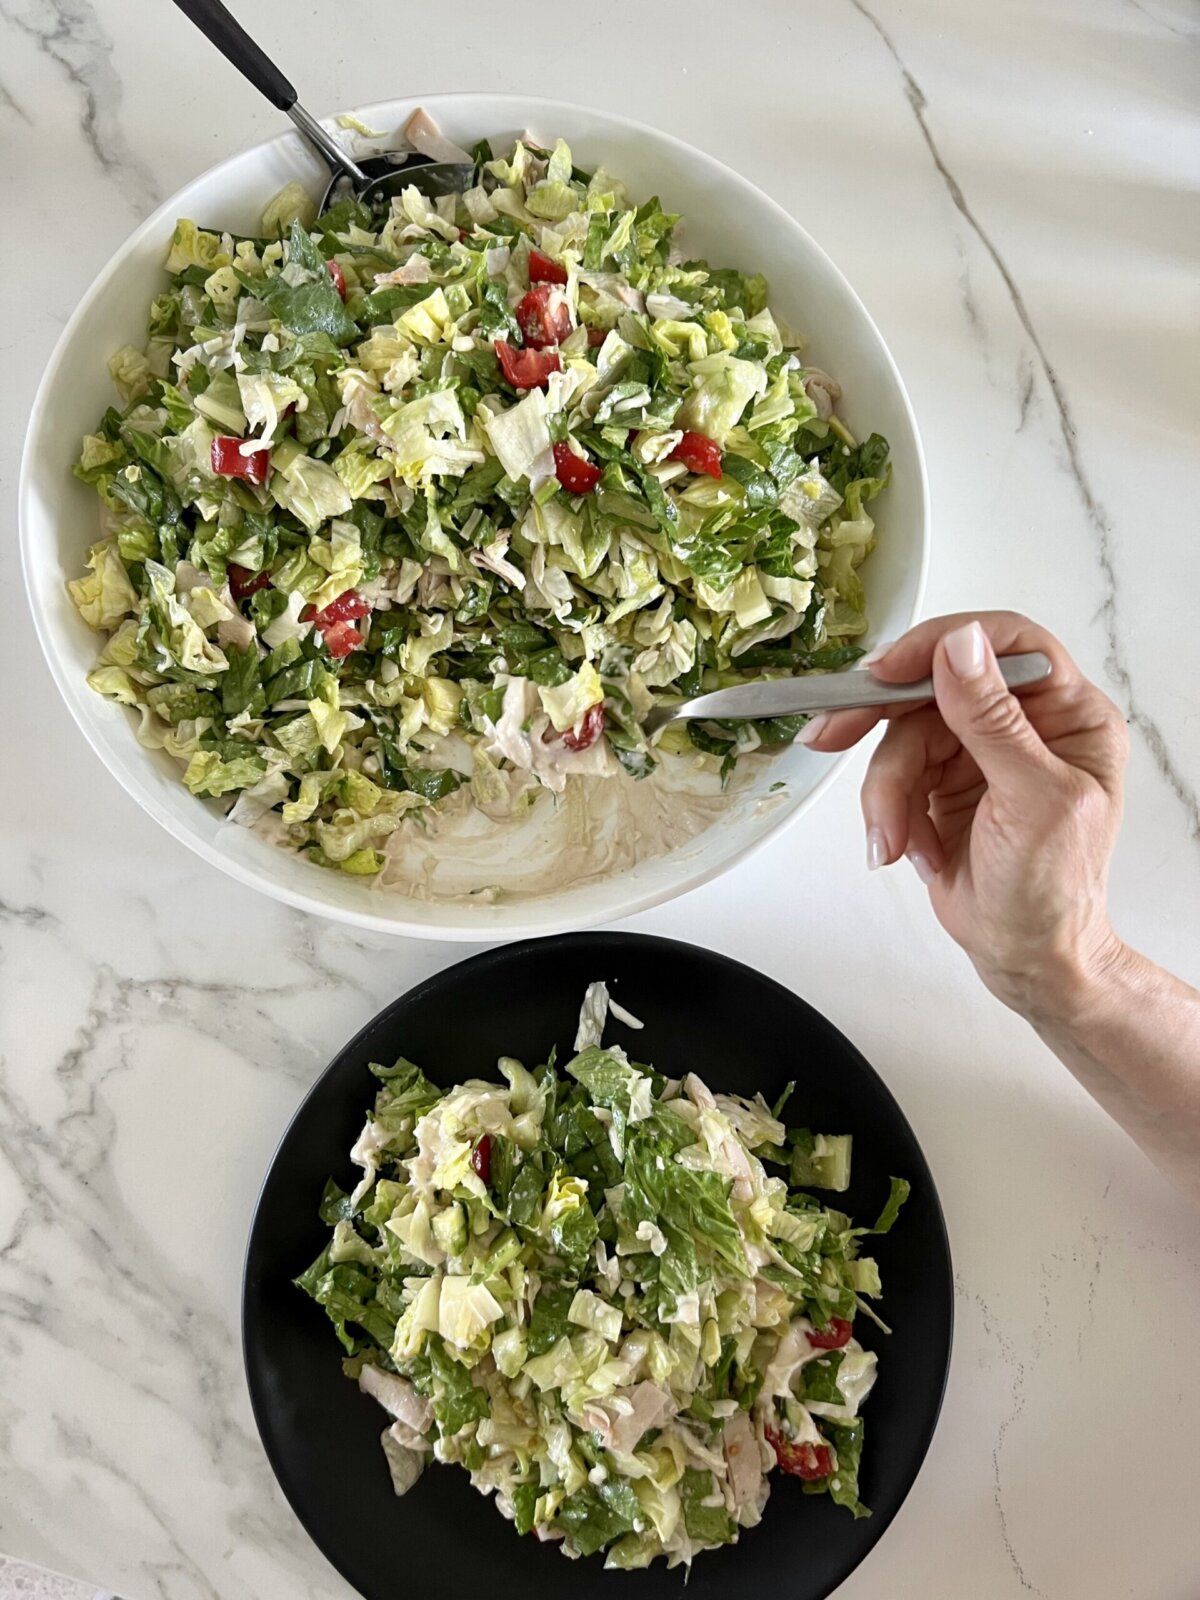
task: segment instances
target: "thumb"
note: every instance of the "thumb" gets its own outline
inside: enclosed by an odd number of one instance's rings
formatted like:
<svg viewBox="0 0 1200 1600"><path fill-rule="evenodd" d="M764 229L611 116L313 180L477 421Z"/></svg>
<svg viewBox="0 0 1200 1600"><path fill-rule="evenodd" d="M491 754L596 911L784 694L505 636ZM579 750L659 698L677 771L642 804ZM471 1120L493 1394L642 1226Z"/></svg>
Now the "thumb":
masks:
<svg viewBox="0 0 1200 1600"><path fill-rule="evenodd" d="M942 718L974 760L991 789L1011 798L1029 797L1030 785L1044 778L1051 761L1050 753L1029 721L1021 705L1005 684L992 646L980 622L973 621L943 636L935 652L933 670L936 699Z"/></svg>

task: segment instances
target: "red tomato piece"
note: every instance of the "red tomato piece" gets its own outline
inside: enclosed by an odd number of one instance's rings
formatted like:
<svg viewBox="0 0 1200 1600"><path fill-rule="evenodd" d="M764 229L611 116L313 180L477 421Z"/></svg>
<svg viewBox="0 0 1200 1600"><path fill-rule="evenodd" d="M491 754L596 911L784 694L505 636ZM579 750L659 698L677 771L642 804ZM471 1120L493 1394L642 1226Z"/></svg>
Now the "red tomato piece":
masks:
<svg viewBox="0 0 1200 1600"><path fill-rule="evenodd" d="M827 1328L823 1330L811 1329L807 1334L808 1341L813 1348L825 1350L841 1349L846 1345L851 1335L851 1321L838 1317L832 1317Z"/></svg>
<svg viewBox="0 0 1200 1600"><path fill-rule="evenodd" d="M529 276L531 284L542 283L565 285L568 281L568 274L565 267L539 250L531 249L529 256Z"/></svg>
<svg viewBox="0 0 1200 1600"><path fill-rule="evenodd" d="M227 575L232 595L237 602L252 595L269 584L271 576L269 570L254 574L235 563L228 563Z"/></svg>
<svg viewBox="0 0 1200 1600"><path fill-rule="evenodd" d="M720 446L713 439L698 433L687 431L670 455L669 459L682 461L690 472L703 473L719 479L722 475L722 452Z"/></svg>
<svg viewBox="0 0 1200 1600"><path fill-rule="evenodd" d="M495 340L494 348L506 381L513 387L519 389L528 389L545 387L550 374L562 370L561 358L556 350L519 349L502 340Z"/></svg>
<svg viewBox="0 0 1200 1600"><path fill-rule="evenodd" d="M587 331L587 343L590 348L597 348L603 344L607 335L607 331L603 329L593 328L589 327Z"/></svg>
<svg viewBox="0 0 1200 1600"><path fill-rule="evenodd" d="M564 441L553 444L556 477L561 485L571 494L581 495L592 491L601 478L601 469L593 463L581 457L572 450L569 444Z"/></svg>
<svg viewBox="0 0 1200 1600"><path fill-rule="evenodd" d="M578 752L591 747L602 734L605 724L605 711L602 703L596 703L587 710L576 727L563 733L563 742L570 750Z"/></svg>
<svg viewBox="0 0 1200 1600"><path fill-rule="evenodd" d="M339 263L333 259L328 259L325 264L330 277L342 301L345 302L347 298L347 286L343 271Z"/></svg>
<svg viewBox="0 0 1200 1600"><path fill-rule="evenodd" d="M322 629L323 641L331 657L338 659L343 658L353 651L363 647L364 641L362 634L348 621L338 621Z"/></svg>
<svg viewBox="0 0 1200 1600"><path fill-rule="evenodd" d="M555 297L555 286L547 283L538 283L519 301L515 309L515 316L527 347L538 349L561 344L572 332L569 309L561 296Z"/></svg>
<svg viewBox="0 0 1200 1600"><path fill-rule="evenodd" d="M324 629L335 623L353 620L367 615L371 609L370 603L352 589L344 593L319 611L312 611L312 618L318 627Z"/></svg>
<svg viewBox="0 0 1200 1600"><path fill-rule="evenodd" d="M784 1473L809 1480L819 1479L829 1476L832 1470L832 1451L827 1444L798 1443L787 1440L781 1432L768 1425L764 1428L765 1436L775 1454L778 1465Z"/></svg>
<svg viewBox="0 0 1200 1600"><path fill-rule="evenodd" d="M270 449L259 450L243 455L240 448L245 441L234 437L218 436L213 439L210 451L211 470L218 475L241 479L257 486L265 483L270 471Z"/></svg>
<svg viewBox="0 0 1200 1600"><path fill-rule="evenodd" d="M492 1141L490 1135L484 1134L475 1145L471 1157L471 1163L473 1170L485 1185L489 1183Z"/></svg>

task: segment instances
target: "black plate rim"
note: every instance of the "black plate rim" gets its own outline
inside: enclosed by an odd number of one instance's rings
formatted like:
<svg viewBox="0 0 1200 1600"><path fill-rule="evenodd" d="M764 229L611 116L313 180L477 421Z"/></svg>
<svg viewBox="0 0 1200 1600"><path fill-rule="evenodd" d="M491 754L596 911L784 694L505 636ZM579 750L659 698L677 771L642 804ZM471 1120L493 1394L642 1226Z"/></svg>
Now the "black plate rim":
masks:
<svg viewBox="0 0 1200 1600"><path fill-rule="evenodd" d="M910 1481L893 1507L872 1516L861 1553L854 1555L833 1582L811 1600L826 1600L871 1554L910 1496L921 1473L939 1423L949 1379L955 1332L955 1312L953 1258L940 1194L920 1141L886 1080L846 1035L810 1002L777 979L719 951L687 941L642 932L612 930L550 935L497 945L436 971L389 1002L332 1056L296 1105L275 1147L256 1197L244 1248L240 1302L240 1343L245 1381L257 1434L276 1482L304 1533L348 1588L357 1588L343 1573L322 1539L301 1515L289 1483L290 1467L282 1458L263 1415L263 1401L256 1389L248 1341L251 1256L264 1199L281 1155L306 1108L341 1062L388 1023L397 1009L419 999L454 975L464 975L517 959L540 947L594 949L600 958L611 946L640 947L651 959L656 951L698 954L736 974L747 974L778 992L848 1050L876 1080L897 1119L910 1136L922 1162L937 1234L948 1267L939 1319L946 1328L946 1358L923 1437L915 1439L915 1461Z"/></svg>

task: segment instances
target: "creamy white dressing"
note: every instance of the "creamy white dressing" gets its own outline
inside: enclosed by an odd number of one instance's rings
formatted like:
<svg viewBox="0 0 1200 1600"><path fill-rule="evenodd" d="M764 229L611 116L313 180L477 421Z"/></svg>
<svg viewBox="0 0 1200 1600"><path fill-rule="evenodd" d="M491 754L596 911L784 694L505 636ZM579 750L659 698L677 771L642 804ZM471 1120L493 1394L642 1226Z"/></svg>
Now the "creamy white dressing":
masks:
<svg viewBox="0 0 1200 1600"><path fill-rule="evenodd" d="M622 775L604 781L571 776L562 795L554 795L520 772L504 774L509 802L492 809L509 815L487 816L475 805L467 785L438 806L409 815L380 846L387 860L374 883L381 889L428 901L452 899L531 899L626 872L645 861L660 858L699 836L726 814L739 793L752 780L751 763L742 763L724 794L716 774L697 770L684 758L666 758L649 778L637 782Z"/></svg>
<svg viewBox="0 0 1200 1600"><path fill-rule="evenodd" d="M475 899L484 902L533 899L614 876L687 845L727 815L755 778L754 763L742 762L723 793L716 773L698 769L684 758L666 757L651 776L638 782L621 774L604 780L569 776L562 794L553 794L524 771L497 773L505 788L504 798L481 811L466 784L443 802L405 815L396 831L375 845L386 856L383 871L367 881L376 890L395 892L423 901ZM253 831L278 847L295 849L279 811L270 811L249 824ZM756 815L785 798L782 790L754 803ZM465 767L449 750L433 764Z"/></svg>
<svg viewBox="0 0 1200 1600"><path fill-rule="evenodd" d="M637 781L618 771L603 775L567 773L562 793L555 793L525 769L492 772L499 794L481 809L467 784L441 803L405 814L394 834L373 842L386 859L381 873L359 881L380 892L393 892L426 902L476 900L482 903L531 900L617 876L684 847L736 812L762 817L791 802L786 782L756 796L751 794L770 755L759 754L738 764L725 791L715 770L686 757L662 754L653 774ZM423 758L429 766L454 768L468 777L472 769L472 746L453 734L439 741ZM244 825L279 848L296 848L278 810L269 810L256 817L248 806ZM613 1013L633 1028L640 1023L616 1007Z"/></svg>

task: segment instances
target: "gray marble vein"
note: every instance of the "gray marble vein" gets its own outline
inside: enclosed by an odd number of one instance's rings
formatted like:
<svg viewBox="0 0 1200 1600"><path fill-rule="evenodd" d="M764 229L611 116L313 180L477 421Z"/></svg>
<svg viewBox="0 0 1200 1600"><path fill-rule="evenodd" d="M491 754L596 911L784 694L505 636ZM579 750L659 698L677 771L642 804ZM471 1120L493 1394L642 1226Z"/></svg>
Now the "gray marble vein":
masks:
<svg viewBox="0 0 1200 1600"><path fill-rule="evenodd" d="M0 82L0 106L16 116L27 125L32 125L32 118L29 112L17 98L4 84Z"/></svg>
<svg viewBox="0 0 1200 1600"><path fill-rule="evenodd" d="M57 925L59 920L45 908L33 904L19 905L0 899L0 924L7 922L20 924L29 927L52 924Z"/></svg>
<svg viewBox="0 0 1200 1600"><path fill-rule="evenodd" d="M190 1554L179 1541L169 1516L158 1505L156 1496L146 1482L130 1473L75 1421L57 1416L53 1419L64 1453L87 1461L91 1471L119 1486L134 1504L143 1508L162 1535L174 1558L170 1563L159 1562L146 1569L160 1596L179 1592L174 1581L182 1576L188 1584L191 1592L205 1600L220 1600L219 1592L206 1578Z"/></svg>
<svg viewBox="0 0 1200 1600"><path fill-rule="evenodd" d="M991 1455L994 1506L1001 1542L1011 1567L1023 1590L1047 1600L1044 1591L1029 1579L1016 1550L1005 1504L1002 1459L1006 1437L1024 1413L1026 1402L1024 1391L1026 1367L1011 1339L1002 1330L987 1301L980 1293L974 1292L970 1298L980 1319L984 1336L995 1344L1001 1363L1012 1373L1010 1403L997 1428ZM955 1280L960 1296L968 1293L960 1279Z"/></svg>
<svg viewBox="0 0 1200 1600"><path fill-rule="evenodd" d="M471 950L381 937L302 916L192 860L107 779L66 716L33 639L12 538L0 542L0 680L20 687L6 707L9 748L34 757L0 765L0 1552L145 1600L353 1600L292 1516L256 1438L239 1352L239 1285L247 1225L279 1132L326 1060L383 1004ZM1182 594L1200 585L1200 548L1176 525L1155 529L1154 561L1137 559L1147 460L1177 508L1200 496L1185 434L1187 359L1179 330L1193 293L1183 217L1190 173L1185 0L1067 0L1051 14L1034 1L938 0L864 0L889 21L922 86L857 12L760 0L754 73L733 76L711 40L728 19L704 0L683 38L670 8L614 0L589 41L590 97L708 148L790 206L866 296L910 376L930 454L937 525L928 612L954 609L984 589L1054 623L1094 676L1118 621L1137 689L1182 772L1197 771L1197 722L1165 674L1197 644L1163 625L1162 561ZM1150 1548L1158 1597L1192 1595L1200 1565L1200 1522L1179 1518L1161 1486L1187 1479L1200 1417L1189 1339L1200 1318L1196 1224L1022 1027L998 1011L937 928L913 873L865 874L853 767L831 796L757 858L636 926L728 951L804 994L851 1035L894 1087L935 1169L961 1275L953 1372L938 1434L908 1506L838 1600L928 1593L932 1547L940 1592L983 1600L1143 1595ZM155 199L154 171L174 182L278 125L166 0L0 0L0 129L8 209L38 238L62 232L61 161L76 176L70 248L39 255L37 291L3 259L21 313L0 330L8 381L0 387L0 495L8 528L29 401L59 330L120 235ZM1200 856L1139 732L1114 893L1124 932L1182 971L1195 967ZM364 10L352 50L331 53L319 18L282 0L231 0L322 108L401 93L388 8ZM463 88L530 89L528 40L545 21L534 0L468 0L456 73ZM36 1588L0 1556L0 1600L81 1600L56 1578ZM1102 463L1092 415L1127 418L1136 459ZM173 73L145 22L151 6L177 27ZM836 183L804 156L822 130L836 139ZM905 222L884 243L873 223L899 194ZM1115 1436L1132 1464L1119 1482L1109 1466ZM1121 578L1117 588L1092 555L1103 544ZM1150 1306L1155 1360L1130 1360L1145 1342ZM1100 248L1113 281L1096 284ZM1107 594L1104 636L1092 609Z"/></svg>
<svg viewBox="0 0 1200 1600"><path fill-rule="evenodd" d="M1036 396L1036 375L1033 365L1026 356L1022 356L1017 375L1019 398L1019 413L1017 431L1022 431L1026 426L1035 408Z"/></svg>
<svg viewBox="0 0 1200 1600"><path fill-rule="evenodd" d="M60 70L77 94L80 102L80 130L100 170L112 181L139 215L155 208L161 196L149 169L128 143L119 116L124 87L111 61L112 42L94 7L85 0L1 0L0 19L26 36ZM4 98L22 115L21 109L8 93Z"/></svg>
<svg viewBox="0 0 1200 1600"><path fill-rule="evenodd" d="M112 1101L115 1082L131 1072L130 1043L167 1017L191 1029L207 1019L206 1032L226 1045L267 1053L272 1028L260 1005L246 1006L244 988L172 977L142 983L100 970L90 1007L54 1073L63 1099L53 1119L37 1115L4 1074L0 1079L0 1169L16 1175L23 1199L0 1244L6 1284L0 1295L0 1336L14 1357L30 1338L66 1363L79 1354L78 1300L104 1285L104 1312L87 1327L88 1367L120 1384L144 1415L160 1414L164 1428L179 1428L182 1420L203 1458L207 1482L224 1486L234 1505L248 1498L246 1485L262 1481L262 1454L245 1416L237 1369L236 1335L224 1308L213 1302L186 1261L164 1250L130 1204L114 1162L119 1132ZM89 1500L104 1501L110 1489L157 1531L160 1558L142 1562L153 1592L218 1600L220 1589L177 1531L176 1517L152 1480L136 1475L87 1429L68 1403L52 1420L60 1457L87 1464ZM55 1292L55 1275L65 1269L77 1287L75 1296ZM257 1513L256 1536L261 1548L270 1544L270 1520ZM306 982L301 979L262 993L285 999ZM10 1483L20 1475L16 1452L10 1450ZM184 1135L183 1123L162 1133L176 1142ZM131 1361L131 1337L149 1358ZM184 1166L179 1182L204 1181ZM279 1529L273 1535L282 1560L287 1552ZM228 1012L236 1015L237 1027L215 1021ZM9 1420L0 1416L0 1442Z"/></svg>
<svg viewBox="0 0 1200 1600"><path fill-rule="evenodd" d="M1177 37L1194 41L1200 38L1200 22L1192 27L1181 27L1163 17L1149 5L1143 3L1143 0L1125 0L1129 5L1141 15L1160 27Z"/></svg>
<svg viewBox="0 0 1200 1600"><path fill-rule="evenodd" d="M900 71L905 94L931 159L954 206L990 260L1004 286L1019 323L1034 353L1037 367L1052 399L1066 467L1095 540L1098 564L1103 577L1104 596L1098 611L1106 642L1106 671L1129 722L1142 738L1159 771L1187 815L1193 837L1200 842L1200 795L1182 766L1174 758L1156 718L1139 700L1122 642L1118 606L1118 587L1114 559L1114 532L1108 512L1093 487L1084 459L1066 390L1029 311L1015 277L994 239L973 211L960 184L945 161L927 118L928 102L888 30L862 0L849 0L879 37ZM1023 425L1028 407L1023 402L1020 421Z"/></svg>

